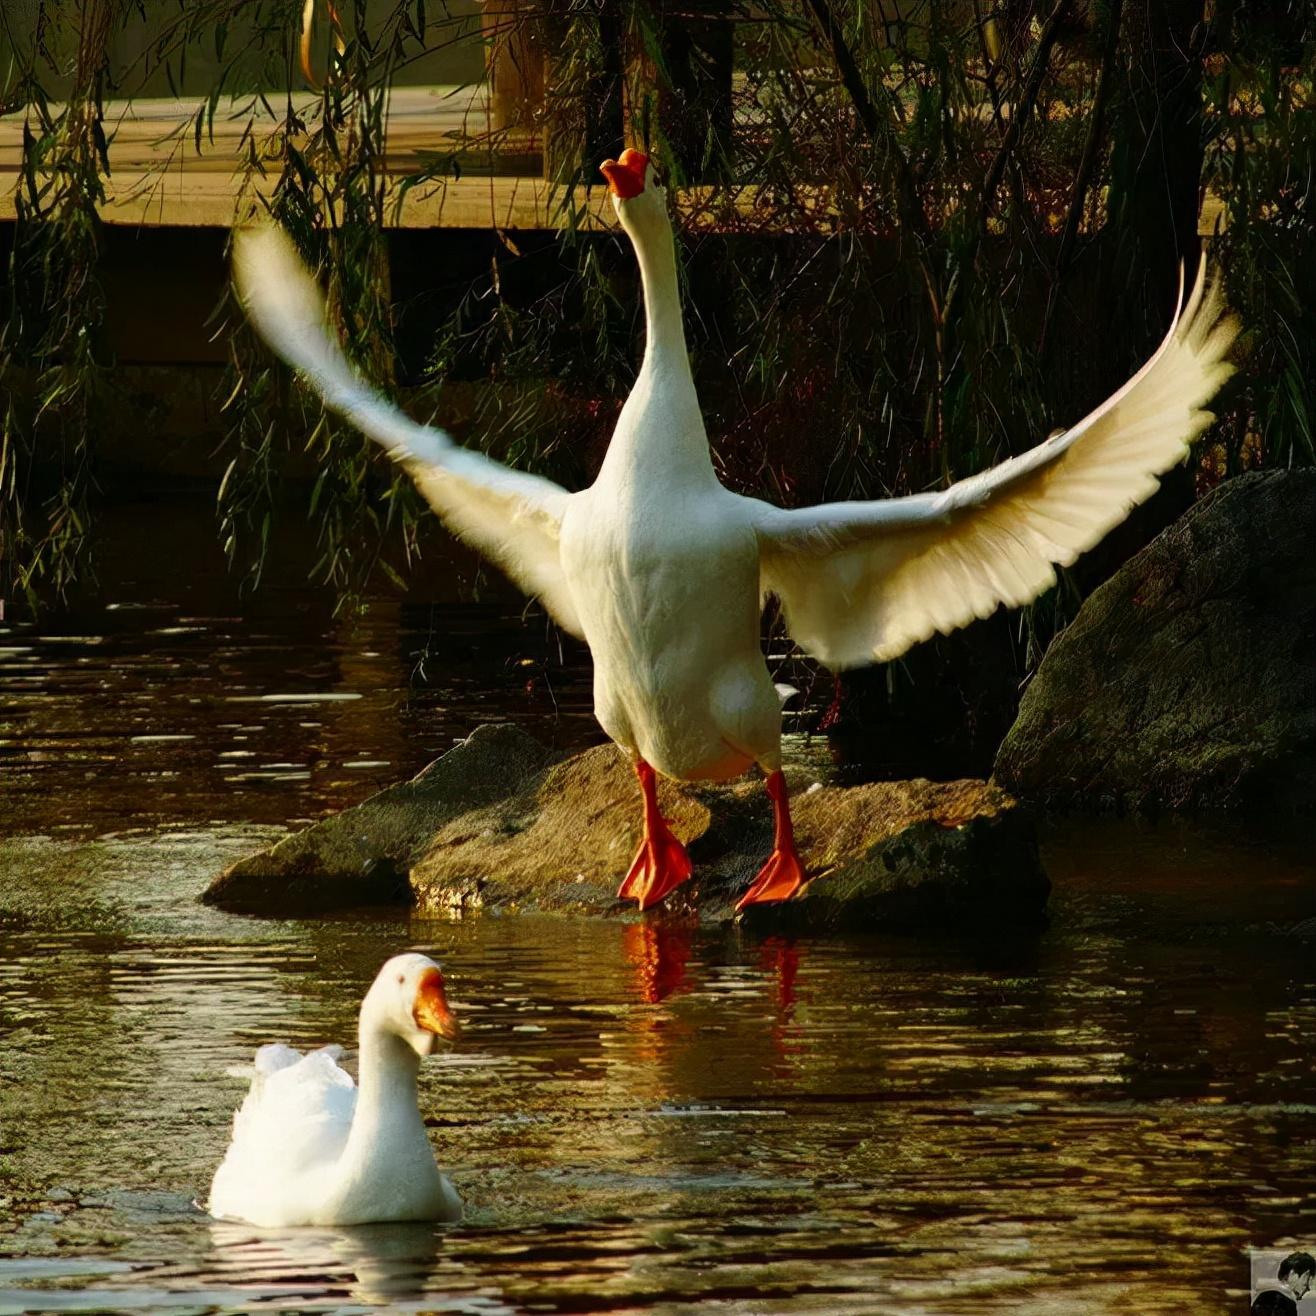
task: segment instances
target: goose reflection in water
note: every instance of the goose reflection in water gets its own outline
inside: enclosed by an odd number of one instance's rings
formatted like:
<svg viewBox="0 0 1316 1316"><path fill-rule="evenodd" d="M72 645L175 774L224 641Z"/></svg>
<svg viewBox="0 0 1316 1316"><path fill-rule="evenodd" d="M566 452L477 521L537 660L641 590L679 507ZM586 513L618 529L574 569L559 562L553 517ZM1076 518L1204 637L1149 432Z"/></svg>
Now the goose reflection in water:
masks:
<svg viewBox="0 0 1316 1316"><path fill-rule="evenodd" d="M687 967L691 954L694 934L692 928L645 922L625 925L623 936L624 954L634 970L637 990L644 1002L652 1004L661 1002L674 994L688 990Z"/></svg>
<svg viewBox="0 0 1316 1316"><path fill-rule="evenodd" d="M637 993L646 1003L657 1004L670 997L690 990L688 966L692 953L695 930L688 926L645 922L628 924L623 929L623 953L633 969ZM800 965L800 949L793 939L773 935L762 942L759 952L759 968L774 976L776 1003L782 1024L790 1021L797 998L796 984Z"/></svg>
<svg viewBox="0 0 1316 1316"><path fill-rule="evenodd" d="M774 936L765 939L760 948L759 962L762 969L775 974L777 989L777 1004L784 1020L790 1019L796 1000L796 984L800 962L800 949L792 939Z"/></svg>
<svg viewBox="0 0 1316 1316"><path fill-rule="evenodd" d="M241 1289L276 1290L288 1294L322 1292L326 1286L344 1286L352 1299L371 1305L393 1305L432 1292L435 1272L442 1269L440 1257L445 1231L429 1221L352 1226L262 1229L239 1223L216 1221L210 1225L214 1269ZM500 1306L489 1311L512 1311Z"/></svg>

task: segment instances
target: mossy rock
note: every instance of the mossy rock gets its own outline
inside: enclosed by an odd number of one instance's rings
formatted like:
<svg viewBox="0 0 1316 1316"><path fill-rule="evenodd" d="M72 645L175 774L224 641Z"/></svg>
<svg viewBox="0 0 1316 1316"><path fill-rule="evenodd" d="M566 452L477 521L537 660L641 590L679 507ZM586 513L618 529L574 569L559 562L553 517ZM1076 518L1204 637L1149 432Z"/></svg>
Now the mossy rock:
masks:
<svg viewBox="0 0 1316 1316"><path fill-rule="evenodd" d="M202 900L234 912L298 915L360 905L412 903L408 876L413 864L424 854L433 836L452 818L501 797L542 768L553 756L530 736L509 725L484 725L409 781L382 790L361 802L230 866L205 892Z"/></svg>
<svg viewBox="0 0 1316 1316"><path fill-rule="evenodd" d="M392 788L231 867L205 896L225 908L265 912L311 912L346 905L409 899L430 910L465 911L486 907L633 916L634 905L615 896L639 840L639 790L627 759L610 745L560 759L511 727L484 727L408 784ZM762 906L747 912L752 922L834 928L929 926L994 917L1018 923L1035 922L1045 907L1049 884L1040 868L1033 828L1012 798L990 783L910 781L843 787L816 784L807 766L787 763L797 841L812 879L802 896L784 906ZM772 846L772 808L757 777L716 785L660 784L660 806L691 853L696 875L665 902L664 912L726 921Z"/></svg>
<svg viewBox="0 0 1316 1316"><path fill-rule="evenodd" d="M1044 658L995 761L994 779L1022 798L1070 808L1143 811L1240 809L1310 813L1316 806L1316 468L1239 476L1209 494L1095 591Z"/></svg>

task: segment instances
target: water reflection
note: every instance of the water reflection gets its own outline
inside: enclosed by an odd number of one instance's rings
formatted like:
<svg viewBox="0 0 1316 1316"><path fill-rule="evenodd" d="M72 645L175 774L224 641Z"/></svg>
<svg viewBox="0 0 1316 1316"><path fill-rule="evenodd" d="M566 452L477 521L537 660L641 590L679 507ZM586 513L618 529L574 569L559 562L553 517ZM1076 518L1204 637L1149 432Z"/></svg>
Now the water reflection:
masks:
<svg viewBox="0 0 1316 1316"><path fill-rule="evenodd" d="M192 830L81 843L12 840L0 848L0 1175L0 1253L131 1262L133 1270L65 1275L59 1303L107 1308L413 1304L436 1310L692 1309L709 1300L743 1312L872 1310L872 1302L939 1313L1014 1311L1024 1298L1076 1311L1120 1310L1150 1286L1176 1291L1172 1248L1193 1256L1203 1284L1222 1292L1246 1243L1302 1234L1314 1206L1306 1148L1316 1133L1311 1037L1316 1026L1316 976L1298 939L1267 934L1204 937L1189 930L1216 907L1210 889L1149 924L1146 904L1089 906L1084 874L1074 872L1052 928L1026 954L986 955L970 941L763 939L655 921L624 926L549 918L481 918L455 924L414 915L273 922L229 917L195 903L196 891L244 835ZM384 957L411 946L443 959L468 1038L422 1068L421 1103L439 1156L470 1207L467 1223L451 1232L277 1234L209 1223L185 1206L205 1191L245 1085L227 1074L266 1041L351 1043L360 996ZM1259 902L1272 879L1291 905L1295 868L1275 859L1251 873ZM1236 850L1221 872L1233 884L1243 857ZM11 1292L39 1280L0 1277Z"/></svg>
<svg viewBox="0 0 1316 1316"><path fill-rule="evenodd" d="M625 925L622 932L626 956L634 968L637 989L641 999L649 1003L657 1003L676 993L686 989L686 972L694 938L694 928L646 920Z"/></svg>
<svg viewBox="0 0 1316 1316"><path fill-rule="evenodd" d="M1316 1122L1316 895L1309 839L1254 841L1196 827L1075 826L1050 837L1044 862L1056 885L1051 926L1020 937L765 939L658 918L629 925L545 917L482 917L456 923L406 911L275 922L227 916L196 901L209 877L275 835L290 817L332 807L424 761L477 721L510 713L553 736L587 724L588 690L566 668L524 666L525 630L478 610L378 608L359 623L336 622L298 595L257 616L193 596L0 636L0 1310L345 1310L382 1306L452 1312L918 1312L937 1315L1227 1309L1229 1291L1246 1287L1246 1246L1313 1238ZM245 1082L231 1075L264 1042L352 1044L359 999L384 958L411 947L442 959L467 1039L422 1066L419 1100L438 1155L469 1207L462 1227L267 1232L211 1222L193 1208L224 1150ZM424 683L407 685L423 650Z"/></svg>
<svg viewBox="0 0 1316 1316"><path fill-rule="evenodd" d="M759 965L774 976L777 989L777 1006L784 1020L790 1018L796 999L796 983L800 966L800 948L795 940L777 936L768 936L761 944L759 954Z"/></svg>
<svg viewBox="0 0 1316 1316"><path fill-rule="evenodd" d="M773 1051L780 1061L775 1072L784 1078L796 1056L802 1054L804 1043L804 1031L796 1022L797 981L800 971L802 950L796 939L770 935L759 947L759 966L775 984L776 1013L772 1021L770 1034Z"/></svg>
<svg viewBox="0 0 1316 1316"><path fill-rule="evenodd" d="M587 661L576 648L562 661L543 653L532 658L546 673L528 687L517 669L518 653L547 647L544 636L526 628L517 610L457 605L407 607L382 599L356 620L335 619L325 608L305 604L252 619L193 609L207 600L191 599L145 609L105 608L97 612L98 634L60 634L52 625L0 624L0 834L99 833L140 825L233 818L283 824L354 803L378 787L410 776L484 721L512 718L546 743L570 747L596 742L602 736L592 718ZM160 627L160 618L187 619L188 625Z"/></svg>
<svg viewBox="0 0 1316 1316"><path fill-rule="evenodd" d="M433 1287L433 1278L443 1241L442 1231L433 1224L405 1223L349 1227L266 1230L226 1222L211 1222L209 1229L213 1250L206 1262L212 1281L232 1287L236 1291L254 1290L266 1295L277 1292L290 1296L307 1292L307 1277L315 1277L308 1293L313 1296L327 1285L344 1290L346 1296L367 1305L387 1305L417 1298ZM512 1310L499 1304L484 1310Z"/></svg>

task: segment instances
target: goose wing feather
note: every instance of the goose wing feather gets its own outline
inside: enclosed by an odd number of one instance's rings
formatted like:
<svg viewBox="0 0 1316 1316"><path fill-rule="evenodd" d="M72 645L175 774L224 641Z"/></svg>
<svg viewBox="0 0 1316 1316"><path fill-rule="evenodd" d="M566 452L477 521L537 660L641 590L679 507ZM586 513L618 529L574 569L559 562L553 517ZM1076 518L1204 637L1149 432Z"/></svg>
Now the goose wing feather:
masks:
<svg viewBox="0 0 1316 1316"><path fill-rule="evenodd" d="M448 526L506 573L528 593L539 598L560 626L579 637L580 625L558 556L561 521L571 493L549 480L512 469L484 455L457 446L443 430L418 424L367 385L347 360L327 325L324 302L319 287L283 231L269 225L239 230L234 234L233 267L237 290L248 316L271 347L303 375L328 406L386 449L411 474L427 500Z"/></svg>
<svg viewBox="0 0 1316 1316"><path fill-rule="evenodd" d="M285 1186L303 1182L306 1175L336 1163L346 1143L356 1106L357 1088L351 1076L338 1063L342 1048L330 1045L304 1055L289 1046L273 1045L260 1048L255 1059L250 1090L234 1117L231 1143L212 1183L208 1209L212 1215L252 1219L260 1218L265 1199Z"/></svg>
<svg viewBox="0 0 1316 1316"><path fill-rule="evenodd" d="M935 633L952 631L996 610L1026 604L1055 583L1055 565L1069 566L1155 491L1160 476L1185 457L1192 442L1214 418L1204 407L1234 369L1224 358L1238 330L1234 318L1224 313L1219 284L1208 286L1204 260L1192 293L1155 354L1123 387L1076 425L1021 454L939 492L871 502L846 502L788 511L760 503L756 518L763 590L780 598L789 629L802 648L835 669L893 659Z"/></svg>

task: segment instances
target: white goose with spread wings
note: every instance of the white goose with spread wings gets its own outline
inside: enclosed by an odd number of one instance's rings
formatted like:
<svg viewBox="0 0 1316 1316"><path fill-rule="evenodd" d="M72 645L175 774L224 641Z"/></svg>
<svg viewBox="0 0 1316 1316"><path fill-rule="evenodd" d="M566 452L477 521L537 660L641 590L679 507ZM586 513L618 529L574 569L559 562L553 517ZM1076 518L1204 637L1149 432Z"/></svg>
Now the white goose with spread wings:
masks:
<svg viewBox="0 0 1316 1316"><path fill-rule="evenodd" d="M320 291L284 236L269 228L238 233L233 256L238 287L250 317L268 341L338 411L402 462L446 524L540 600L561 627L588 642L595 662L595 710L601 726L633 759L644 796L644 840L620 891L645 909L690 875L690 860L658 811L654 770L680 780L731 778L757 762L765 773L777 820L774 851L740 903L788 899L805 878L794 844L781 764L779 699L760 652L761 600L775 593L797 644L834 669L893 659L926 638L1033 599L1055 582L1055 565L1069 565L1148 497L1212 419L1204 407L1233 369L1224 358L1237 329L1202 272L1159 349L1132 379L1080 423L1010 460L937 493L785 510L725 490L715 475L687 356L667 198L645 156L630 149L602 167L641 269L647 322L645 357L594 485L576 494L457 446L441 430L417 424L360 380L328 333Z"/></svg>

